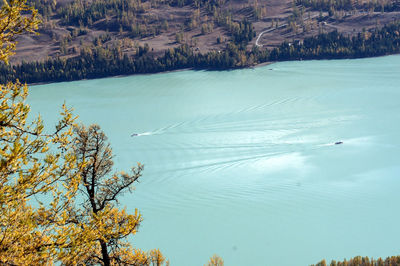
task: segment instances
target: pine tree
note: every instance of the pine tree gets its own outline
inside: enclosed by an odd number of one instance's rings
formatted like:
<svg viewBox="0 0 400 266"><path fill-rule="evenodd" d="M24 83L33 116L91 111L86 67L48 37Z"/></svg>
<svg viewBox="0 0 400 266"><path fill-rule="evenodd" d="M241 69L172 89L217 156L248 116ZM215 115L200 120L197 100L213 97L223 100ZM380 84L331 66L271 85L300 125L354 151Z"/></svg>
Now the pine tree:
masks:
<svg viewBox="0 0 400 266"><path fill-rule="evenodd" d="M89 169L97 169L98 164L89 158L79 153L82 147L78 137L73 138L74 117L69 109L64 105L61 110L59 121L54 129L45 128L41 116L34 119L29 116L30 109L26 102L28 87L20 82L0 84L0 265L49 265L56 264L79 265L97 263L104 265L119 265L129 263L136 265L162 265L165 260L159 249L145 252L138 249L133 250L125 240L126 236L135 233L141 217L137 210L133 215L117 208L115 204L118 195L125 190L129 190L141 173L142 167L138 166L132 175L113 175L105 181L100 173L109 174L106 170L112 163L108 146L98 146L107 160L101 168L103 172L97 172L98 182L95 186L94 205L89 205L91 197L85 206L93 206L88 214L86 208L80 209L76 198L87 185L84 181L85 171ZM35 10L26 5L26 0L7 0L0 9L0 60L5 64L15 49L15 37L25 32L32 32L36 29L38 22Z"/></svg>

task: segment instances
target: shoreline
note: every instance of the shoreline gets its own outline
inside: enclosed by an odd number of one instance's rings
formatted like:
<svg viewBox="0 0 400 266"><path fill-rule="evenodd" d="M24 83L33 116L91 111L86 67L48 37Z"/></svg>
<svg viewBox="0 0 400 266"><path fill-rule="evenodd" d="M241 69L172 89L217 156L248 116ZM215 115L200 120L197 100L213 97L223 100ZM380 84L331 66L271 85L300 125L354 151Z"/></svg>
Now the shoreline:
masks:
<svg viewBox="0 0 400 266"><path fill-rule="evenodd" d="M112 75L104 77L89 79L82 79L66 81L54 81L44 82L30 83L26 83L27 86L33 86L46 85L56 83L70 82L81 81L85 81L98 79L115 78L121 78L133 76L143 76L159 74L165 74L178 72L189 71L227 71L241 69L252 69L269 65L280 62L284 62L282 61L277 61L271 62L273 61L269 62L265 62L254 65L241 68L234 68L215 70L217 69L205 69L187 68L177 69L158 72L150 73L139 73L135 74L119 75ZM300 61L298 60L291 60L294 61Z"/></svg>
<svg viewBox="0 0 400 266"><path fill-rule="evenodd" d="M112 75L104 77L89 79L81 79L66 81L53 81L45 82L31 83L27 83L27 86L32 86L45 85L55 83L71 82L80 81L85 81L98 79L115 78L121 78L133 76L144 75L142 76L157 74L164 74L176 72L186 71L191 70L196 70L192 68L184 68L182 69L168 70L166 71L150 73L144 73L130 74L122 75L124 74L118 75Z"/></svg>
<svg viewBox="0 0 400 266"><path fill-rule="evenodd" d="M371 56L355 58L333 58L329 59L325 58L317 59L304 59L275 61L271 61L260 63L250 66L234 68L220 69L211 69L213 68L206 69L186 68L170 70L157 72L147 73L141 73L114 75L107 76L103 77L72 80L62 81L54 81L31 83L25 83L29 87L33 86L46 85L56 83L72 82L79 81L84 81L101 79L112 78L121 78L135 76L143 76L152 75L173 73L177 72L190 71L229 71L242 69L254 69L274 64L278 63L287 62L315 61L325 60L329 61L336 60L358 60L374 58L379 58L383 57L390 56L400 55L400 53L395 53L393 54L382 55L376 56Z"/></svg>
<svg viewBox="0 0 400 266"><path fill-rule="evenodd" d="M249 66L241 68L234 68L215 70L217 69L205 69L187 68L171 70L164 71L151 73L139 73L135 74L119 75L112 75L104 77L89 79L82 79L66 81L54 81L44 82L30 83L26 83L26 85L30 87L33 86L46 85L56 83L70 82L81 81L85 81L98 79L115 78L121 78L133 76L143 76L159 74L165 74L178 72L189 71L228 71L242 69L253 69L281 62L288 62L301 61L299 60L291 60L287 61L273 61L260 63L252 66ZM306 61L310 61L312 60L308 60Z"/></svg>
<svg viewBox="0 0 400 266"><path fill-rule="evenodd" d="M66 59L60 58L50 58L46 61L20 64L1 68L1 84L10 81L20 80L31 86L74 81L116 77L124 77L134 75L147 75L191 70L214 71L229 71L248 68L253 69L278 62L284 62L322 60L341 60L369 58L400 54L400 37L398 33L400 29L400 21L387 25L368 34L359 34L355 36L346 36L337 31L333 31L306 38L302 41L282 42L279 47L264 50L254 49L249 50L240 46L234 42L223 51L203 53L195 53L188 44L184 44L159 57L141 54L136 57L122 57L106 47L97 46L83 55Z"/></svg>

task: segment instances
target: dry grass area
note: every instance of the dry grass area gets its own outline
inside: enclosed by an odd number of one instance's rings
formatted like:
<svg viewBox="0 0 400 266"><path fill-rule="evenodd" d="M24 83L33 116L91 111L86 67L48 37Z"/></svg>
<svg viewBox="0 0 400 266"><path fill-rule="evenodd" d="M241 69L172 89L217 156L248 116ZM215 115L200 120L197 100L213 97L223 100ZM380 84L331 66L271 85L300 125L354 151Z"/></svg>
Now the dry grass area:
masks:
<svg viewBox="0 0 400 266"><path fill-rule="evenodd" d="M400 20L400 12L389 12L385 13L375 12L365 12L355 11L344 13L339 17L327 17L327 13L321 13L325 18L322 22L318 20L320 13L306 10L303 15L303 23L297 22L297 28L289 27L288 22L293 11L292 0L257 0L257 6L263 8L266 12L256 19L251 9L256 0L229 0L222 8L228 10L233 14L233 19L239 21L245 18L252 22L257 35L249 44L249 49L254 45L259 34L264 31L269 31L261 35L258 41L259 46L270 48L275 47L284 41L302 40L306 37L316 35L321 32L336 30L350 35L381 26L396 20ZM152 23L151 18L155 17L168 22L169 27L158 35L139 38L132 38L128 32L114 31L107 32L112 37L104 45L120 44L124 53L133 54L137 46L147 43L150 48L150 52L157 56L161 54L167 49L175 47L179 45L176 40L176 33L183 32L183 42L189 44L197 51L203 53L213 50L223 50L230 37L225 28L215 26L211 32L202 35L200 24L190 30L185 26L196 10L193 6L175 7L161 5L148 10L141 16L149 18L148 23ZM73 37L68 44L68 54L60 53L61 40L72 33L78 27L61 25L59 17L49 22L53 27L42 26L39 31L40 35L31 35L21 36L18 40L17 54L13 59L12 63L17 63L23 61L35 61L57 56L67 57L76 56L81 47L93 43L94 39L106 33L102 28L105 19L97 21L84 35ZM201 8L200 16L203 21L211 15ZM64 6L74 0L58 0L59 4ZM222 42L218 43L216 38L220 38Z"/></svg>

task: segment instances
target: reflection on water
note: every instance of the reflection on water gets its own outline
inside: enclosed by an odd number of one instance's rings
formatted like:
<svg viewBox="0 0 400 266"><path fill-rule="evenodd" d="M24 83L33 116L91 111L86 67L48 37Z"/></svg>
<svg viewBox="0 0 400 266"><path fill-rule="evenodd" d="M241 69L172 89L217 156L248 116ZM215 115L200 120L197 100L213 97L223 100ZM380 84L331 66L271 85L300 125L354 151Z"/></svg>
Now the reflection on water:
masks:
<svg viewBox="0 0 400 266"><path fill-rule="evenodd" d="M398 207L400 178L399 139L400 123L399 84L400 56L358 60L291 62L274 64L274 71L267 71L271 67L220 72L191 71L33 86L29 100L34 112L40 112L51 125L55 120L55 110L65 101L73 107L84 123L99 123L109 137L116 156L116 165L119 170L128 169L138 161L145 164L144 176L133 195L126 195L123 201L132 212L135 207L142 211L145 221L131 243L145 249L158 247L169 257L172 265L203 265L214 252L223 257L227 265L307 265L323 259L341 258L359 255L376 257L399 254L398 236L400 232Z"/></svg>

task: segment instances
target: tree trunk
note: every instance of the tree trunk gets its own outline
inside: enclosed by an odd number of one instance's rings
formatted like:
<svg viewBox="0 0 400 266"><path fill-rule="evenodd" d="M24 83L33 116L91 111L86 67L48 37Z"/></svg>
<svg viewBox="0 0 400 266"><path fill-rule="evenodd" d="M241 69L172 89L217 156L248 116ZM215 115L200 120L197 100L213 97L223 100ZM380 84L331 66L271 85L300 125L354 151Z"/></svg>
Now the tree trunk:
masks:
<svg viewBox="0 0 400 266"><path fill-rule="evenodd" d="M107 248L107 244L102 240L100 240L102 255L102 260L104 264L104 266L110 266L111 264L110 258L108 252Z"/></svg>

